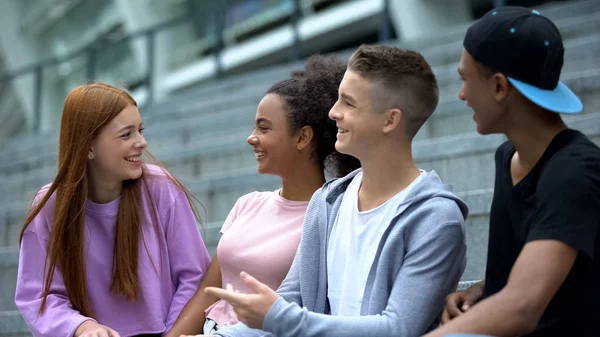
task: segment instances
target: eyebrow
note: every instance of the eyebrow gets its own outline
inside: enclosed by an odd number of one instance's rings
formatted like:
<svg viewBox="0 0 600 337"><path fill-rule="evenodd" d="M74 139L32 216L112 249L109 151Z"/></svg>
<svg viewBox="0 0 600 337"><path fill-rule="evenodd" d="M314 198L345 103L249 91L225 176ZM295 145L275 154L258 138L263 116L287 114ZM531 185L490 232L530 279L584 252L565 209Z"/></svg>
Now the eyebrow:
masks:
<svg viewBox="0 0 600 337"><path fill-rule="evenodd" d="M341 97L347 101L352 104L356 104L356 100L351 96L344 93L341 93L340 96Z"/></svg>
<svg viewBox="0 0 600 337"><path fill-rule="evenodd" d="M260 117L262 118L258 118L256 121L256 124L259 124L263 122L265 123L269 123L269 124L271 123L270 120L266 119L268 118Z"/></svg>
<svg viewBox="0 0 600 337"><path fill-rule="evenodd" d="M118 130L117 133L123 132L123 131L127 130L136 129L136 126L134 125L128 125ZM141 128L143 123L140 123L139 127Z"/></svg>

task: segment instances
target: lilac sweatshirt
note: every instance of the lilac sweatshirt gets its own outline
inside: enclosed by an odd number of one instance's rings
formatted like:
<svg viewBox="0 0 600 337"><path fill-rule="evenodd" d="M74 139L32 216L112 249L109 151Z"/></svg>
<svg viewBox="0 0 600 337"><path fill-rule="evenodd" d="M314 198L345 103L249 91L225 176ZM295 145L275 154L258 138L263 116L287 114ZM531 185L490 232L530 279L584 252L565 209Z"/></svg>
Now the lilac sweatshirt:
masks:
<svg viewBox="0 0 600 337"><path fill-rule="evenodd" d="M210 263L210 257L198 230L194 217L184 192L177 188L157 167L147 165L147 169L151 172L149 190L157 209L159 223L158 227L159 239L154 225L147 221L142 223L143 235L148 251L140 238L138 266L138 276L140 283L140 291L137 301L127 301L124 297L111 294L110 289L116 219L119 203L119 198L105 204L96 204L88 200L86 205L85 226L85 259L88 300L97 322L115 330L123 337L147 333L165 333L171 328L183 307L196 291ZM66 294L61 274L57 269L51 287L44 315L37 316L42 299L44 272L44 260L47 254L47 245L55 207L54 194L42 210L25 231L21 245L15 303L34 336L71 337L79 325L89 319L73 309ZM142 192L141 204L144 214L143 219L153 220L152 211L146 192ZM40 201L48 189L49 184L38 192L35 202Z"/></svg>

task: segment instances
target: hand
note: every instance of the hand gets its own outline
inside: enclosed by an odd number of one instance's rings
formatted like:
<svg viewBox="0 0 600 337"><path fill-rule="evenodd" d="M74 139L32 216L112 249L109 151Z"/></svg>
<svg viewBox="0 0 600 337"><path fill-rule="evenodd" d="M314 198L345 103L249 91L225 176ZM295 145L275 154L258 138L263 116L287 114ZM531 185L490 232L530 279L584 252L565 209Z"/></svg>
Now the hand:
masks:
<svg viewBox="0 0 600 337"><path fill-rule="evenodd" d="M91 320L87 320L78 327L75 332L74 337L121 337L117 332L106 326L97 323Z"/></svg>
<svg viewBox="0 0 600 337"><path fill-rule="evenodd" d="M257 280L245 272L241 272L240 277L243 281L255 294L242 294L236 292L229 284L226 289L211 287L205 288L205 292L210 295L217 297L226 301L233 307L238 319L250 328L262 329L264 318L275 301L279 298L278 294L266 285L261 283Z"/></svg>
<svg viewBox="0 0 600 337"><path fill-rule="evenodd" d="M446 304L442 316L442 325L447 323L454 318L464 313L468 310L480 300L483 294L483 285L478 283L466 290L457 292L451 294L446 297Z"/></svg>

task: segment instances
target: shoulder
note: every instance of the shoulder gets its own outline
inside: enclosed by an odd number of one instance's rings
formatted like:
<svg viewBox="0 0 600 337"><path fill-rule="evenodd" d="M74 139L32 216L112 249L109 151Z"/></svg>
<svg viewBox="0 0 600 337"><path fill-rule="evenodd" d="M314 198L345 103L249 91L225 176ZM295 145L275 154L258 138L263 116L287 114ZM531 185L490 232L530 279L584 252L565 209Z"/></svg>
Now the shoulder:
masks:
<svg viewBox="0 0 600 337"><path fill-rule="evenodd" d="M583 169L598 169L600 166L600 148L584 135L578 132L571 135L566 143L557 145L560 146L548 161L545 170L558 169L576 170Z"/></svg>
<svg viewBox="0 0 600 337"><path fill-rule="evenodd" d="M583 135L577 132L573 134L569 142L554 153L541 170L539 184L541 190L556 189L573 190L579 188L584 188L588 191L593 190L600 191L600 148Z"/></svg>
<svg viewBox="0 0 600 337"><path fill-rule="evenodd" d="M467 211L461 209L461 205L466 209L466 204L457 198L450 198L446 196L432 196L421 203L413 212L415 216L415 224L426 231L435 231L447 226L457 226L461 228L465 220Z"/></svg>
<svg viewBox="0 0 600 337"><path fill-rule="evenodd" d="M404 219L400 218L398 221L402 222L398 228L402 229L404 239L409 243L421 242L425 238L432 238L442 236L446 236L456 241L456 244L461 244L465 238L464 224L467 213L467 206L459 198L442 195L434 195L420 202L418 206L411 210Z"/></svg>
<svg viewBox="0 0 600 337"><path fill-rule="evenodd" d="M270 199L274 196L272 191L254 191L241 196L238 198L236 202L234 207L237 208L238 212L239 212L250 206L254 206Z"/></svg>
<svg viewBox="0 0 600 337"><path fill-rule="evenodd" d="M150 164L145 164L144 169L142 189L142 195L145 196L150 195L154 202L162 204L172 204L177 199L179 195L183 193L181 186L179 186L173 175L164 168Z"/></svg>
<svg viewBox="0 0 600 337"><path fill-rule="evenodd" d="M49 198L35 218L25 231L27 231L36 233L40 238L48 239L49 233L54 216L56 203L56 193L53 193ZM31 212L39 205L49 192L51 186L51 182L41 188L36 194L29 210Z"/></svg>
<svg viewBox="0 0 600 337"><path fill-rule="evenodd" d="M38 205L48 193L52 184L48 183L38 190L38 191L35 196L32 204L32 208ZM55 203L56 195L53 193L48 201L46 205L48 205L51 201L54 205Z"/></svg>

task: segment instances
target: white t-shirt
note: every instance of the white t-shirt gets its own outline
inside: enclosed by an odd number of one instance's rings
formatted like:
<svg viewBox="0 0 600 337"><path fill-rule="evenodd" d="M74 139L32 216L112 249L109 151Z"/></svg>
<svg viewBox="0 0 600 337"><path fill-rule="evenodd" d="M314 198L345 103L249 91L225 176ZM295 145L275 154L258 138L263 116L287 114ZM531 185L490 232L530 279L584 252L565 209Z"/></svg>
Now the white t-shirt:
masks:
<svg viewBox="0 0 600 337"><path fill-rule="evenodd" d="M331 314L335 316L359 316L367 279L383 234L396 214L398 207L405 199L409 192L421 179L425 173L421 169L421 175L403 190L378 207L364 212L358 212L358 192L362 182L363 172L358 173L353 179L345 193L330 237L327 252L328 297L331 309Z"/></svg>

